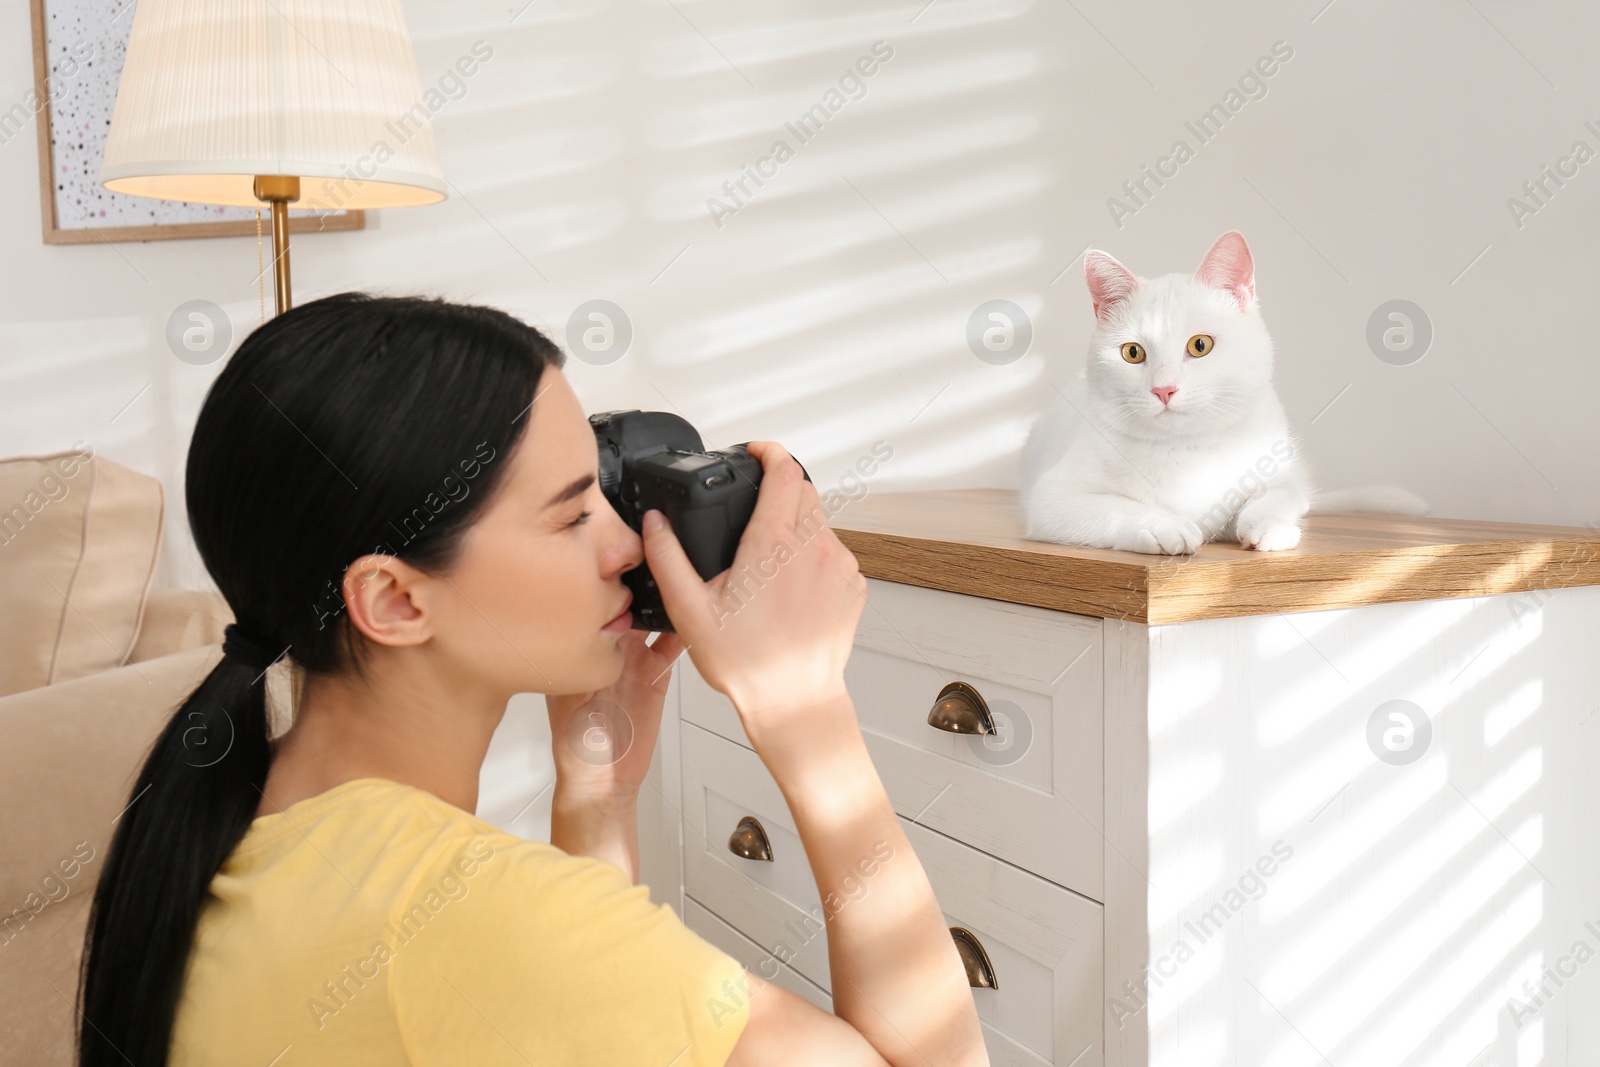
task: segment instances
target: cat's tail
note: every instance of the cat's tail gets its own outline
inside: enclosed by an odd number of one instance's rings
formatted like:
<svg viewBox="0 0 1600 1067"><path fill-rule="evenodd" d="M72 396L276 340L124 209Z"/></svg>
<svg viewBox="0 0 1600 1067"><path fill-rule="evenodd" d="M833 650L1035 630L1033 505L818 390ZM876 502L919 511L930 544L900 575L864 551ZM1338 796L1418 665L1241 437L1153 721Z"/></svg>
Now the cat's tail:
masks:
<svg viewBox="0 0 1600 1067"><path fill-rule="evenodd" d="M1320 490L1314 493L1310 510L1314 513L1333 512L1355 512L1422 516L1429 513L1430 507L1427 502L1409 491L1398 486L1377 485L1334 490Z"/></svg>

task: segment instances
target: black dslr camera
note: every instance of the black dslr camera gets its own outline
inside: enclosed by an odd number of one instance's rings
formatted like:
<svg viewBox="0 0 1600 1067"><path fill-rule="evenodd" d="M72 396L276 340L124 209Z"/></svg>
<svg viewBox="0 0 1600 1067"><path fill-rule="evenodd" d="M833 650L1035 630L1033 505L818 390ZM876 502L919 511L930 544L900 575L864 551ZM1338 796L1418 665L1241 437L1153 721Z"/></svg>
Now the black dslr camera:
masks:
<svg viewBox="0 0 1600 1067"><path fill-rule="evenodd" d="M662 512L702 580L708 580L731 566L740 539L753 513L763 472L761 461L747 452L747 441L721 451L705 452L700 434L685 420L669 412L630 410L598 413L588 417L598 442L600 488L617 513L637 532L641 532L644 513L653 508ZM647 563L623 574L623 583L632 591L633 630L674 632Z"/></svg>

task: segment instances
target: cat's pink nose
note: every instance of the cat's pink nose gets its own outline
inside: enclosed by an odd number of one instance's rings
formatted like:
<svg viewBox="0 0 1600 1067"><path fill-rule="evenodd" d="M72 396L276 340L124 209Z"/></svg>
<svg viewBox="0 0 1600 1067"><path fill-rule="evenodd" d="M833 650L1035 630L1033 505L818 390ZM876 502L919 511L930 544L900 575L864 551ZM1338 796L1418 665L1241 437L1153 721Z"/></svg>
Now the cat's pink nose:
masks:
<svg viewBox="0 0 1600 1067"><path fill-rule="evenodd" d="M1169 404L1171 396L1176 393L1178 387L1174 385L1169 386L1161 386L1155 387L1151 390L1161 401L1165 405Z"/></svg>

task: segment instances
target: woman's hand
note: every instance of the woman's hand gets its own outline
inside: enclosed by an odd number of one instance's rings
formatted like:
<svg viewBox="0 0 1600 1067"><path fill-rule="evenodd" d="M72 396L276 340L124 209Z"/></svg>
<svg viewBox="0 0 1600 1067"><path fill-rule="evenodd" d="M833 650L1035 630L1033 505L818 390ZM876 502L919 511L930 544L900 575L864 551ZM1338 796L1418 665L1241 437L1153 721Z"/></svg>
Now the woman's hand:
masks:
<svg viewBox="0 0 1600 1067"><path fill-rule="evenodd" d="M847 698L843 675L868 587L855 558L830 529L816 489L789 454L774 441L751 441L748 451L763 463L763 475L755 508L728 570L702 582L670 527L653 521L658 511L645 515L645 557L662 593L664 604L698 669L712 687L730 697L752 742L761 753L765 742L815 728L815 710Z"/></svg>
<svg viewBox="0 0 1600 1067"><path fill-rule="evenodd" d="M556 792L576 800L589 800L599 803L634 800L646 776L658 736L664 700L670 682L672 665L684 647L677 634L659 633L653 645L646 644L646 633L631 629L620 637L627 658L620 679L608 688L585 693L546 696L557 775Z"/></svg>

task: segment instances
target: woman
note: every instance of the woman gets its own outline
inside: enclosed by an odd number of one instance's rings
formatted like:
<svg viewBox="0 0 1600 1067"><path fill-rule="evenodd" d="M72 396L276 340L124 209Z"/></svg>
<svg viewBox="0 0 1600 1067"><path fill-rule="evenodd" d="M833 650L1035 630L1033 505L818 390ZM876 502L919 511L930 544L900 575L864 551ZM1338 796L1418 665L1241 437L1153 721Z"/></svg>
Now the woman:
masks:
<svg viewBox="0 0 1600 1067"><path fill-rule="evenodd" d="M853 558L823 523L817 492L778 444L751 443L765 470L756 508L731 570L703 583L656 511L642 539L613 511L597 483L597 445L553 345L538 331L493 308L346 293L297 307L250 334L208 391L190 444L186 490L191 527L202 558L235 615L221 658L156 740L119 822L92 905L80 992L80 1064L642 1064L971 1064L988 1062L965 975L936 901L868 757L842 677L866 587ZM697 669L736 705L748 735L789 802L823 900L836 899L871 865L868 891L826 914L836 1015L762 980L686 928L637 883L636 801L650 761L673 661L687 644ZM557 772L548 845L506 835L474 816L481 763L511 694L546 693ZM631 626L622 574L647 559L678 632L648 643ZM306 672L294 726L271 742L261 676L285 654ZM625 755L609 762L568 741L616 707L634 735ZM731 614L718 602L730 577L774 558L783 565Z"/></svg>

